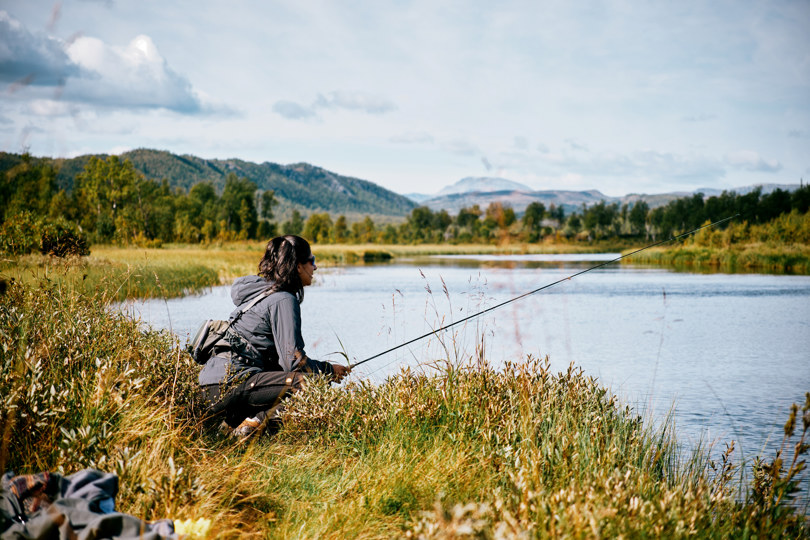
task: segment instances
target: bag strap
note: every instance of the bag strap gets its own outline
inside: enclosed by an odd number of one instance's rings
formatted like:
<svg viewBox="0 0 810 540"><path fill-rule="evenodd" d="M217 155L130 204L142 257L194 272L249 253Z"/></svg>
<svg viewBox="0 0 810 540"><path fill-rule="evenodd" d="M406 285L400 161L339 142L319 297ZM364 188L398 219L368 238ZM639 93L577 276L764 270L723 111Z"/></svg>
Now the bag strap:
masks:
<svg viewBox="0 0 810 540"><path fill-rule="evenodd" d="M244 313L248 311L252 308L258 303L265 298L273 293L269 291L264 291L252 300L245 308L241 309L234 318L230 320L230 324L236 322Z"/></svg>

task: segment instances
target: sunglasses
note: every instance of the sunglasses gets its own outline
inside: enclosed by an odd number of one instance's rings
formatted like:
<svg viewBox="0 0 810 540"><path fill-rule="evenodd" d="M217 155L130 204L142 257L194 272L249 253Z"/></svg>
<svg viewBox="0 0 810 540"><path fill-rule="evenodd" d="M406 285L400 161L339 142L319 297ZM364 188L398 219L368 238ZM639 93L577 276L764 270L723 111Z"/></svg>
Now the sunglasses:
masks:
<svg viewBox="0 0 810 540"><path fill-rule="evenodd" d="M315 265L315 257L314 255L310 255L306 260L308 262L314 265Z"/></svg>

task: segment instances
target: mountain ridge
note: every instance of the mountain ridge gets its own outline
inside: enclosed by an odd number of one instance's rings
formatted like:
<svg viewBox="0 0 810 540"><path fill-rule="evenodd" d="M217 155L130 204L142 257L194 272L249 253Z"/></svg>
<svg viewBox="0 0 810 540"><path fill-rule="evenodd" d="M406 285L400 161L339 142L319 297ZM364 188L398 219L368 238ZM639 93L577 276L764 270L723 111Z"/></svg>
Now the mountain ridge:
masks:
<svg viewBox="0 0 810 540"><path fill-rule="evenodd" d="M152 180L167 180L170 186L188 191L194 184L210 181L221 194L227 175L232 173L253 181L260 190L273 190L278 204L275 210L276 217L286 217L296 210L306 215L323 212L357 218L368 214L376 219L406 217L417 204L405 197L369 181L342 175L304 162L284 165L269 162L255 163L236 158L222 159L208 159L186 154L179 155L163 150L137 149L117 155L122 160L129 160L137 171ZM58 167L57 182L60 188L70 191L77 174L83 171L91 157L108 158L108 154L89 154L70 158L31 157L35 161L48 161ZM22 155L2 152L0 156L0 171L7 170L22 161Z"/></svg>
<svg viewBox="0 0 810 540"><path fill-rule="evenodd" d="M552 204L563 207L566 215L581 209L582 204L589 206L603 200L607 203L632 204L639 201L644 201L652 208L664 205L679 198L690 197L697 193L703 193L705 197L720 195L724 191L734 191L739 194L744 194L761 187L764 195L777 189L790 190L797 189L801 184L786 184L764 183L730 189L702 188L692 191L683 191L653 194L641 193L632 193L619 197L608 196L596 189L584 190L504 190L472 191L461 193L453 193L444 195L440 192L434 195L415 194L419 199L412 199L434 211L445 209L451 214L457 214L460 209L478 204L481 209L485 209L492 201L511 206L518 213L523 212L531 202L542 202L547 208Z"/></svg>
<svg viewBox="0 0 810 540"><path fill-rule="evenodd" d="M136 170L148 178L159 181L166 179L171 187L188 191L197 182L211 182L220 194L229 173L252 180L260 190L274 190L278 204L274 212L277 219L286 219L294 209L305 215L324 212L334 215L344 214L353 221L369 214L375 221L388 221L404 218L420 204L435 211L444 210L456 215L460 209L478 204L483 210L492 202L502 202L521 214L531 202L542 202L547 208L553 204L564 209L566 215L603 200L607 203L631 204L643 200L652 208L664 205L673 200L702 192L705 196L718 195L724 190L703 188L690 192L674 192L657 194L633 193L618 197L607 196L598 190L532 190L527 186L503 178L483 177L465 177L434 195L419 194L401 195L370 181L342 175L304 162L282 165L267 161L256 163L236 158L209 159L187 154L178 155L167 151L141 148L120 154L118 158L131 161ZM71 190L77 174L83 171L92 156L107 159L108 154L88 154L71 158L31 157L35 161L48 161L57 167L57 182L60 188ZM778 188L790 190L798 188L800 184L759 184L728 190L743 194L760 186L766 194ZM22 161L22 155L0 152L0 172L4 172ZM471 187L478 190L459 191Z"/></svg>

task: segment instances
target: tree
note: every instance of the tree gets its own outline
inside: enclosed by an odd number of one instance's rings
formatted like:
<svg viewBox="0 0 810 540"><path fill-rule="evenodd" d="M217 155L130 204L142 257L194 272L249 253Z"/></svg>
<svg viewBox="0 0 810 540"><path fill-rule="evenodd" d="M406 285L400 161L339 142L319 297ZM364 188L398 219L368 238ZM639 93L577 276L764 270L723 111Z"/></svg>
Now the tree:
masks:
<svg viewBox="0 0 810 540"><path fill-rule="evenodd" d="M399 241L397 230L392 224L388 224L385 228L382 233L382 239L383 243L390 244L395 244Z"/></svg>
<svg viewBox="0 0 810 540"><path fill-rule="evenodd" d="M576 213L573 213L568 217L564 232L565 235L569 237L577 235L581 231L582 227L582 221L580 215Z"/></svg>
<svg viewBox="0 0 810 540"><path fill-rule="evenodd" d="M469 208L462 208L456 218L456 222L459 227L466 227L473 229L482 214L480 206L476 204Z"/></svg>
<svg viewBox="0 0 810 540"><path fill-rule="evenodd" d="M246 178L238 178L235 173L229 173L226 180L221 200L220 218L225 220L227 229L248 238L255 238L258 217L254 203L254 194L257 188L253 182Z"/></svg>
<svg viewBox="0 0 810 540"><path fill-rule="evenodd" d="M413 209L407 221L411 234L411 238L416 241L429 241L433 227L434 221L433 212L426 206L420 206Z"/></svg>
<svg viewBox="0 0 810 540"><path fill-rule="evenodd" d="M261 220L258 227L257 232L257 238L264 240L266 240L276 236L277 234L277 228L275 224L267 220Z"/></svg>
<svg viewBox="0 0 810 540"><path fill-rule="evenodd" d="M361 236L360 241L363 243L370 243L375 241L376 231L376 227L371 217L369 216L365 216L361 228Z"/></svg>
<svg viewBox="0 0 810 540"><path fill-rule="evenodd" d="M77 175L74 192L75 199L83 227L94 234L95 241L109 241L114 237L116 219L121 211L131 203L140 177L129 160L122 162L116 156L110 156L106 161L94 156L90 159L83 172ZM132 218L125 216L124 221L129 222Z"/></svg>
<svg viewBox="0 0 810 540"><path fill-rule="evenodd" d="M490 203L486 210L485 219L490 221L500 228L507 228L516 221L516 216L514 211L511 207L500 202L495 201Z"/></svg>
<svg viewBox="0 0 810 540"><path fill-rule="evenodd" d="M334 224L333 231L334 241L337 243L343 243L347 242L349 233L348 228L346 217L344 215L340 215L337 219Z"/></svg>
<svg viewBox="0 0 810 540"><path fill-rule="evenodd" d="M453 223L453 219L446 210L442 209L434 214L433 219L432 228L435 230L436 234L435 236L440 239L447 228Z"/></svg>
<svg viewBox="0 0 810 540"><path fill-rule="evenodd" d="M638 235L646 232L646 222L649 211L649 205L644 200L636 201L629 212L628 219L630 226L631 234Z"/></svg>
<svg viewBox="0 0 810 540"><path fill-rule="evenodd" d="M541 202L534 201L527 206L522 219L522 224L526 234L528 242L535 242L539 240L542 229L542 222L546 212L545 206Z"/></svg>
<svg viewBox="0 0 810 540"><path fill-rule="evenodd" d="M302 217L300 213L297 209L293 209L290 220L286 222L282 225L282 234L297 235L301 234L304 227L304 222Z"/></svg>
<svg viewBox="0 0 810 540"><path fill-rule="evenodd" d="M459 242L472 242L480 233L480 229L481 223L478 218L483 214L478 204L468 208L462 208L456 217L456 222L458 229L456 237Z"/></svg>
<svg viewBox="0 0 810 540"><path fill-rule="evenodd" d="M330 237L332 230L332 221L328 213L315 213L310 216L306 222L302 235L313 243L326 243L330 241Z"/></svg>
<svg viewBox="0 0 810 540"><path fill-rule="evenodd" d="M274 190L267 190L262 192L260 205L261 209L261 217L271 221L274 217L273 208L278 202L275 197Z"/></svg>
<svg viewBox="0 0 810 540"><path fill-rule="evenodd" d="M30 155L26 153L19 164L8 170L0 179L0 223L8 216L26 211L32 212L36 216L43 216L48 212L52 198L56 192L56 172L52 166L43 162L34 163Z"/></svg>

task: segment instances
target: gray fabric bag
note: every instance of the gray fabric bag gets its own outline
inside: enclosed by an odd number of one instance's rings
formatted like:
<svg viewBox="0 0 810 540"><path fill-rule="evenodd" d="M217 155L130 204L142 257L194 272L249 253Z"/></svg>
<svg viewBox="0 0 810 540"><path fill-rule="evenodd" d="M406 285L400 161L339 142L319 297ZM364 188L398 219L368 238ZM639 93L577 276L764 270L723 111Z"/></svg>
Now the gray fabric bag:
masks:
<svg viewBox="0 0 810 540"><path fill-rule="evenodd" d="M187 346L187 350L195 362L202 365L206 364L210 358L214 356L214 348L227 348L240 355L253 361L261 361L260 355L253 345L233 328L232 324L238 320L241 316L270 294L266 291L256 297L244 308L239 311L236 316L228 321L208 319L203 323Z"/></svg>

